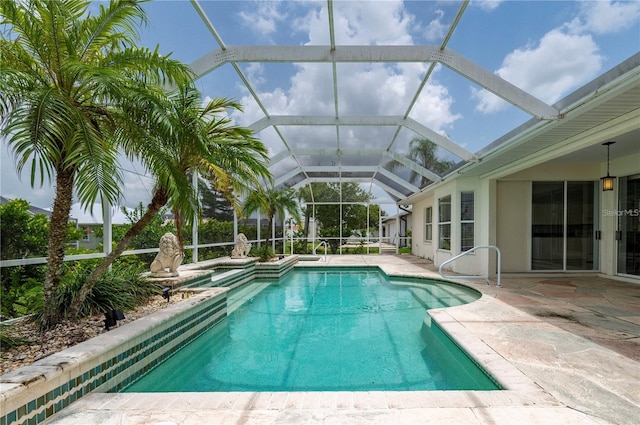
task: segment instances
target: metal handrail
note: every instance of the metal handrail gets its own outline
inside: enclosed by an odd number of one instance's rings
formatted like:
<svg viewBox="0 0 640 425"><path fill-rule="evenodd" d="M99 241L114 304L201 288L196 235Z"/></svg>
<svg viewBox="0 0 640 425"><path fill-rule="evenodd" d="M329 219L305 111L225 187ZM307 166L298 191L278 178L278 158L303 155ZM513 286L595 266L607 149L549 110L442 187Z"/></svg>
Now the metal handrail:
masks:
<svg viewBox="0 0 640 425"><path fill-rule="evenodd" d="M325 252L324 255L324 260L326 263L327 251L327 242L323 240L313 249L313 255L317 255L316 252L317 248L323 245L324 245Z"/></svg>
<svg viewBox="0 0 640 425"><path fill-rule="evenodd" d="M496 246L492 245L483 245L479 246L476 246L456 256L451 258L440 264L439 269L439 273L442 278L448 278L443 273L443 267L447 264L463 256L471 253L478 249L482 248L495 249L497 253L497 287L501 287L501 253L500 249ZM447 276L450 278L464 278L468 279L475 278L482 278L486 280L488 285L490 285L489 274L485 275L457 276Z"/></svg>

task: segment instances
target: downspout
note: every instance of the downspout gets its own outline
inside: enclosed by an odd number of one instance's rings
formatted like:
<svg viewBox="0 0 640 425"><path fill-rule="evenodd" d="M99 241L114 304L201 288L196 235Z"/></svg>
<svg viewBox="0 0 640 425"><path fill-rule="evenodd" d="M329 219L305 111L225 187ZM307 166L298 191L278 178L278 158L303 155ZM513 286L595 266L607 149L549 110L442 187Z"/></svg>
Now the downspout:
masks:
<svg viewBox="0 0 640 425"><path fill-rule="evenodd" d="M404 235L402 236L404 241L404 245L401 246L405 247L407 246L407 227L408 223L407 219L409 214L413 212L402 205L398 205L398 208L406 213L408 213L404 216L400 216L400 220L404 222ZM398 232L401 233L403 232Z"/></svg>

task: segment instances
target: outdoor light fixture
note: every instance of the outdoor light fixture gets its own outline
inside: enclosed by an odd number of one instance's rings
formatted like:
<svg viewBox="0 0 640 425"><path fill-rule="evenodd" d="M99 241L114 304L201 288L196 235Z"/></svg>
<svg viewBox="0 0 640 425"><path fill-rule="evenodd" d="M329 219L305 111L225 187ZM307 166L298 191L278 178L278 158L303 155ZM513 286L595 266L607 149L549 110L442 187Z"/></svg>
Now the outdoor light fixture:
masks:
<svg viewBox="0 0 640 425"><path fill-rule="evenodd" d="M170 288L168 287L164 287L162 291L162 297L166 299L168 303L170 300Z"/></svg>
<svg viewBox="0 0 640 425"><path fill-rule="evenodd" d="M116 310L111 310L104 313L105 318L104 322L106 331L110 330L110 327L116 326L117 325L117 321L126 319L122 311Z"/></svg>
<svg viewBox="0 0 640 425"><path fill-rule="evenodd" d="M617 142L614 141L610 141L602 144L602 145L607 146L607 174L606 176L601 178L603 191L612 191L614 188L615 177L609 175L609 153L610 145L611 145Z"/></svg>

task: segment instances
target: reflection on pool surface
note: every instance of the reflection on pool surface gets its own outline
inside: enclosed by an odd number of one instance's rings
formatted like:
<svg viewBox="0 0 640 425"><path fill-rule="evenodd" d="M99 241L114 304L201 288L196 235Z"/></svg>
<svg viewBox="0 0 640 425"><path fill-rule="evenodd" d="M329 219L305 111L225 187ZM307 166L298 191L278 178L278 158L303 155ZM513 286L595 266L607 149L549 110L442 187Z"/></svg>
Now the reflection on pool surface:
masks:
<svg viewBox="0 0 640 425"><path fill-rule="evenodd" d="M500 389L491 379L435 325L430 326L426 309L464 304L479 298L478 292L463 286L428 280L393 278L392 283L376 269L358 271L323 271L296 270L278 281L256 281L229 295L229 316L126 389L127 392L278 391L312 391L433 390L456 389L485 390Z"/></svg>

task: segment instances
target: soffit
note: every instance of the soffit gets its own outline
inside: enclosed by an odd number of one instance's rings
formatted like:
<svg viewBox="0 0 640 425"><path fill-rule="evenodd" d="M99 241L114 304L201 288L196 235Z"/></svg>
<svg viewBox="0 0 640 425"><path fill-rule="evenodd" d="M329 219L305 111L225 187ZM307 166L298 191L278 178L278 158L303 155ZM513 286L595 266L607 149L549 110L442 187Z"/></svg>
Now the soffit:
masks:
<svg viewBox="0 0 640 425"><path fill-rule="evenodd" d="M637 137L640 124L640 55L635 55L636 71L630 74L625 74L625 81L614 83L611 90L593 93L588 96L590 102L578 101L578 106L573 105L565 112L565 116L561 121L543 123L532 120L501 143L481 155L482 160L466 167L462 166L456 172L470 178L492 174L498 176L502 174L515 172L514 165L521 164L521 169L531 165L526 159L535 158L536 154L542 156L553 149L562 152L563 162L601 162L605 157L606 150L600 145L605 141L600 134L609 135L617 142L611 150L611 158L615 159L634 153L640 152L640 142ZM580 156L579 152L589 147L591 152L600 151L600 155ZM571 157L571 152L576 152L575 157Z"/></svg>

